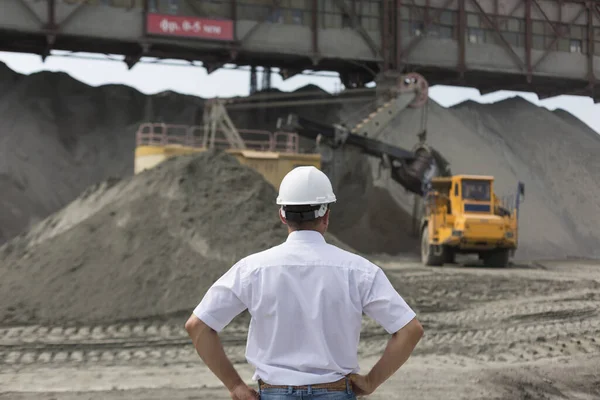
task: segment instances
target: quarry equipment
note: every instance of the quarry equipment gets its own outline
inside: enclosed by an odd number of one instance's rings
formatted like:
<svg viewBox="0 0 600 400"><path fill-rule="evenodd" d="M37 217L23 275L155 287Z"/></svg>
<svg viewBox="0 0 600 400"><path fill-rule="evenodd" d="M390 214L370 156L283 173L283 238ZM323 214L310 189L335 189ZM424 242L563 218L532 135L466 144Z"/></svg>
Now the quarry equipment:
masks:
<svg viewBox="0 0 600 400"><path fill-rule="evenodd" d="M378 140L352 133L342 125L328 125L313 121L290 113L285 121L281 119L278 122L278 128L293 131L302 136L314 139L318 142L321 153L322 168L324 172L336 175L332 169L336 167L334 157L329 153L329 149L340 149L344 145L352 145L361 149L364 153L381 159L383 164L390 169L392 178L409 191L420 196L425 194L427 182L435 175L450 176L449 164L439 152L423 143L416 146L412 151L388 144Z"/></svg>
<svg viewBox="0 0 600 400"><path fill-rule="evenodd" d="M419 143L410 151L384 142L377 139L395 118L408 107L423 107L427 103L428 87L426 80L420 74L412 73L397 78L392 86L382 90L381 96L385 102L366 118L351 128L343 124L328 125L293 114L278 119L277 130L293 132L316 141L321 155L322 168L334 181L340 174L337 170L345 168L336 160L335 150L343 150L344 145L352 145L369 155L380 158L383 165L391 170L391 177L410 192L420 196L424 196L428 181L435 176L451 176L449 162L437 151L426 144L426 129L419 133Z"/></svg>
<svg viewBox="0 0 600 400"><path fill-rule="evenodd" d="M524 193L524 185L520 183L514 206L503 204L493 190L493 176L452 175L449 163L439 152L426 144L426 129L419 134L419 143L410 151L376 139L396 116L408 106L423 106L423 94L427 87L422 84L422 78L416 74L400 78L402 88L393 93L396 97L388 101L376 111L353 128L349 128L342 124L325 124L292 114L278 120L277 129L293 132L316 141L321 155L322 170L334 181L334 186L340 185L338 177L344 176L344 169L351 168L344 163L342 151L348 145L368 155L380 158L383 166L389 169L393 180L415 195L415 206L412 219L418 223L416 234L420 234L422 261L426 265L440 265L453 262L456 253L476 253L487 265L501 267L508 265L510 253L516 251L518 236L518 205ZM417 220L415 215L419 208L420 202L421 220Z"/></svg>
<svg viewBox="0 0 600 400"><path fill-rule="evenodd" d="M519 182L513 204L501 200L494 192L494 178L490 176L472 175L457 175L450 177L434 177L429 183L424 199L424 210L420 226L421 240L421 255L423 264L431 266L440 266L446 263L454 263L456 254L475 253L487 266L500 268L508 266L510 253L516 251L518 240L518 227L519 207L524 195L524 184Z"/></svg>

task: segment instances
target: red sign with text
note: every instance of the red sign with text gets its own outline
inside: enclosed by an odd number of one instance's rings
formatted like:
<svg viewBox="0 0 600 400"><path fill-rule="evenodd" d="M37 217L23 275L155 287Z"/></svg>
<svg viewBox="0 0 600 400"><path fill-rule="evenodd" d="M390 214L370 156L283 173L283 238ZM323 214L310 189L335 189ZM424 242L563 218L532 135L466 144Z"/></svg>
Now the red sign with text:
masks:
<svg viewBox="0 0 600 400"><path fill-rule="evenodd" d="M156 35L186 37L219 40L234 41L234 36L233 21L229 20L220 20L158 14L148 14L147 19L147 33Z"/></svg>

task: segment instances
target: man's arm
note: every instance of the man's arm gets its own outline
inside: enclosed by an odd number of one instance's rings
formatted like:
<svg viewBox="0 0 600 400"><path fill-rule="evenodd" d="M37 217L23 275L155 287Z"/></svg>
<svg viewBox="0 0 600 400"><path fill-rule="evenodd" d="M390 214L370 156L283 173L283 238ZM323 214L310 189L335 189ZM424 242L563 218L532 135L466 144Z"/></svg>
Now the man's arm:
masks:
<svg viewBox="0 0 600 400"><path fill-rule="evenodd" d="M415 318L401 329L392 335L382 356L378 362L373 367L367 375L366 378L373 391L377 388L396 372L409 358L417 344L423 336L424 330L419 321Z"/></svg>
<svg viewBox="0 0 600 400"><path fill-rule="evenodd" d="M369 284L363 298L363 311L369 316L377 321L388 333L392 335L382 356L367 375L353 375L352 380L356 387L357 394L361 395L370 394L397 371L408 359L423 335L424 331L414 312L395 289L382 270L378 268L372 279L367 281Z"/></svg>
<svg viewBox="0 0 600 400"><path fill-rule="evenodd" d="M409 358L424 332L423 328L416 318L392 335L381 358L373 367L367 375L362 375L354 374L350 376L354 386L354 389L357 395L368 395L372 393L382 384L394 374Z"/></svg>
<svg viewBox="0 0 600 400"><path fill-rule="evenodd" d="M200 357L208 367L224 384L231 393L238 387L245 384L226 355L217 332L211 328L202 321L196 315L192 314L185 324L185 328L191 338L197 352Z"/></svg>

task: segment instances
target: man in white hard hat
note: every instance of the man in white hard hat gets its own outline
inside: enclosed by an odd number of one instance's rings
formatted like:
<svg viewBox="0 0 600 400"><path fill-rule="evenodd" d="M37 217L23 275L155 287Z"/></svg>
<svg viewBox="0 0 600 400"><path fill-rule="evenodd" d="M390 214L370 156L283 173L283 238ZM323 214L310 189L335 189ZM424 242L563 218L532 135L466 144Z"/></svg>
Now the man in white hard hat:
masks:
<svg viewBox="0 0 600 400"><path fill-rule="evenodd" d="M217 334L246 308L252 316L248 335L246 360L255 367L254 379L259 383L260 398L264 400L305 399L342 400L370 394L404 364L423 335L423 329L412 310L393 287L381 268L363 258L326 243L324 236L329 224L330 205L336 201L330 181L324 173L314 167L297 167L286 175L281 183L277 203L280 207L280 218L288 227L289 235L284 243L241 260L211 286L187 322L186 328L200 357L229 390L233 400L258 398L259 394L242 380L226 356ZM357 351L363 312L379 323L392 336L382 356L367 375L359 375Z"/></svg>

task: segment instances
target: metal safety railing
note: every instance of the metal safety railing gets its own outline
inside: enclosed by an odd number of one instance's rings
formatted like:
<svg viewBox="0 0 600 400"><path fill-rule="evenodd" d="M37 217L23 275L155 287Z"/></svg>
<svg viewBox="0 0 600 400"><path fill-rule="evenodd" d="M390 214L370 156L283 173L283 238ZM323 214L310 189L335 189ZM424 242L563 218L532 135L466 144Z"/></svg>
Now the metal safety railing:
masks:
<svg viewBox="0 0 600 400"><path fill-rule="evenodd" d="M229 149L234 147L227 138L222 130L218 130L212 142L210 135L203 126L156 123L144 123L139 126L136 135L136 146L155 146L178 145L197 148L206 148ZM238 131L247 149L251 150L293 153L299 153L299 134L287 132L272 132L264 130L240 129Z"/></svg>

